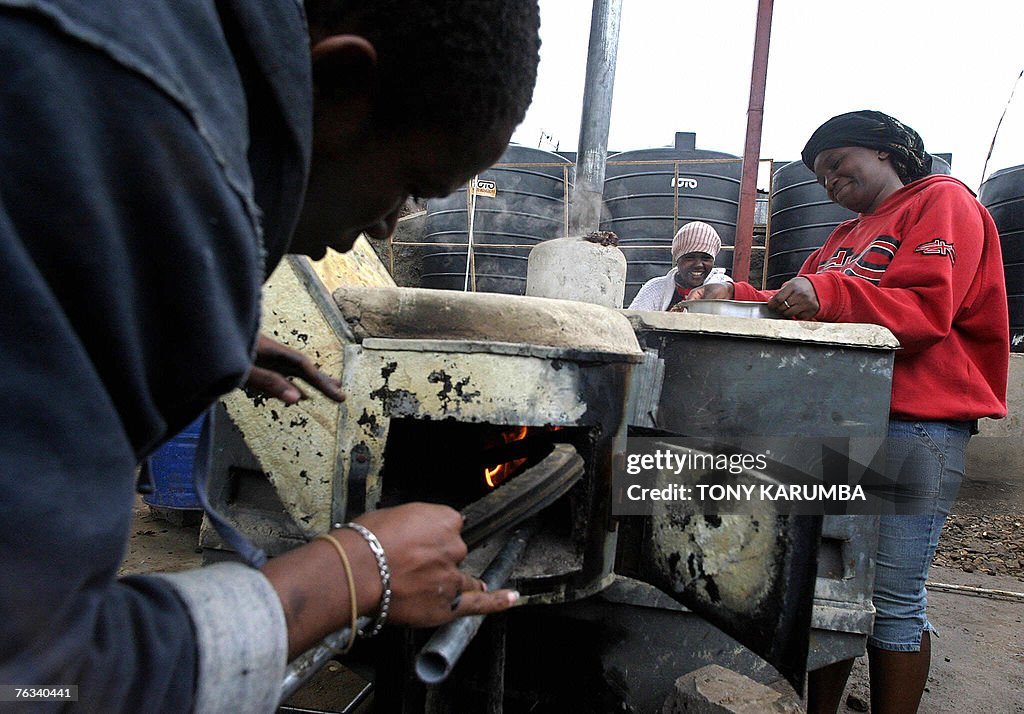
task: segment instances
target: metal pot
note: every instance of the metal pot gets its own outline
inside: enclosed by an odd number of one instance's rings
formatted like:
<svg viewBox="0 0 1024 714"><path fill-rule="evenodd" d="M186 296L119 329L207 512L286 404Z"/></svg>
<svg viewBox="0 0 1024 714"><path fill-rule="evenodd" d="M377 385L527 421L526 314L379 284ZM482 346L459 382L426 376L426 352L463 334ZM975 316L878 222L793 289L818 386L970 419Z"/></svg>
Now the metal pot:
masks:
<svg viewBox="0 0 1024 714"><path fill-rule="evenodd" d="M689 312L730 316L779 319L784 318L781 314L770 309L764 302L717 299L697 299L684 302L684 309Z"/></svg>

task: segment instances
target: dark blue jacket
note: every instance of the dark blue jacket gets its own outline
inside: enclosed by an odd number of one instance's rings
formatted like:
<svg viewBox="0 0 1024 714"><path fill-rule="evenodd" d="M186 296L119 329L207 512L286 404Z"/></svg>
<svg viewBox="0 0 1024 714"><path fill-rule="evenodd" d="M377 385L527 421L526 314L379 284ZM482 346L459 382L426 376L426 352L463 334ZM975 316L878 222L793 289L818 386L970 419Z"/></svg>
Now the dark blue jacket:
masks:
<svg viewBox="0 0 1024 714"><path fill-rule="evenodd" d="M309 163L312 102L307 31L299 0L173 0L0 0L0 378L0 684L77 684L85 711L186 711L192 707L199 662L196 616L169 581L146 577L116 580L130 525L135 467L139 459L198 416L217 396L241 383L249 366L258 325L260 284L280 257L296 220Z"/></svg>

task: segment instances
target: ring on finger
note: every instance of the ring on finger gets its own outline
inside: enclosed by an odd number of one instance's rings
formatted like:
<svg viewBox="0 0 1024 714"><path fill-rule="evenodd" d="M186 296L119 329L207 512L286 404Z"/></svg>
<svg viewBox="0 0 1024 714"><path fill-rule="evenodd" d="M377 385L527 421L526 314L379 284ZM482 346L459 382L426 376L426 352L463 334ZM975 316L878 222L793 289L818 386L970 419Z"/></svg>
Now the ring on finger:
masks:
<svg viewBox="0 0 1024 714"><path fill-rule="evenodd" d="M486 584L481 580L468 574L463 574L463 579L460 586L460 591L465 592L478 591L476 590L486 591Z"/></svg>
<svg viewBox="0 0 1024 714"><path fill-rule="evenodd" d="M788 301L788 299L784 299L783 302L784 306L785 304L786 309L788 309L792 308L792 306Z"/></svg>

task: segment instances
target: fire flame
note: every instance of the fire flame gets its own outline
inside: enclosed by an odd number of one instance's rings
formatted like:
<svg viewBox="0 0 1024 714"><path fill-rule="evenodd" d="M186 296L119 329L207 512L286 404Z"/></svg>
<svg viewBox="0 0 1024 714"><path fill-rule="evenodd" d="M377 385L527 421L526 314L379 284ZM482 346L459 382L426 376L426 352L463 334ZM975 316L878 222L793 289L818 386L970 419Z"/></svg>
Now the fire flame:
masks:
<svg viewBox="0 0 1024 714"><path fill-rule="evenodd" d="M490 488L495 488L505 480L520 466L528 460L525 458L520 458L488 468L484 468L484 477L485 481ZM503 432L502 437L506 444L524 439L528 433L528 427L522 426L509 431Z"/></svg>

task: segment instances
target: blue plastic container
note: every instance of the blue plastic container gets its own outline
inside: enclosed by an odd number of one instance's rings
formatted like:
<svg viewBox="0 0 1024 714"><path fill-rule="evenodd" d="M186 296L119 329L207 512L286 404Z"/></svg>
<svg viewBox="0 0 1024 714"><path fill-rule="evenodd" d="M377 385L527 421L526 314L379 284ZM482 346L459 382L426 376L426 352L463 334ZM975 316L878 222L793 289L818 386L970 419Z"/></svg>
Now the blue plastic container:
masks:
<svg viewBox="0 0 1024 714"><path fill-rule="evenodd" d="M198 442L206 418L205 414L158 449L149 457L148 468L154 491L143 495L144 502L154 507L189 510L202 510L194 485L193 475L195 467Z"/></svg>

